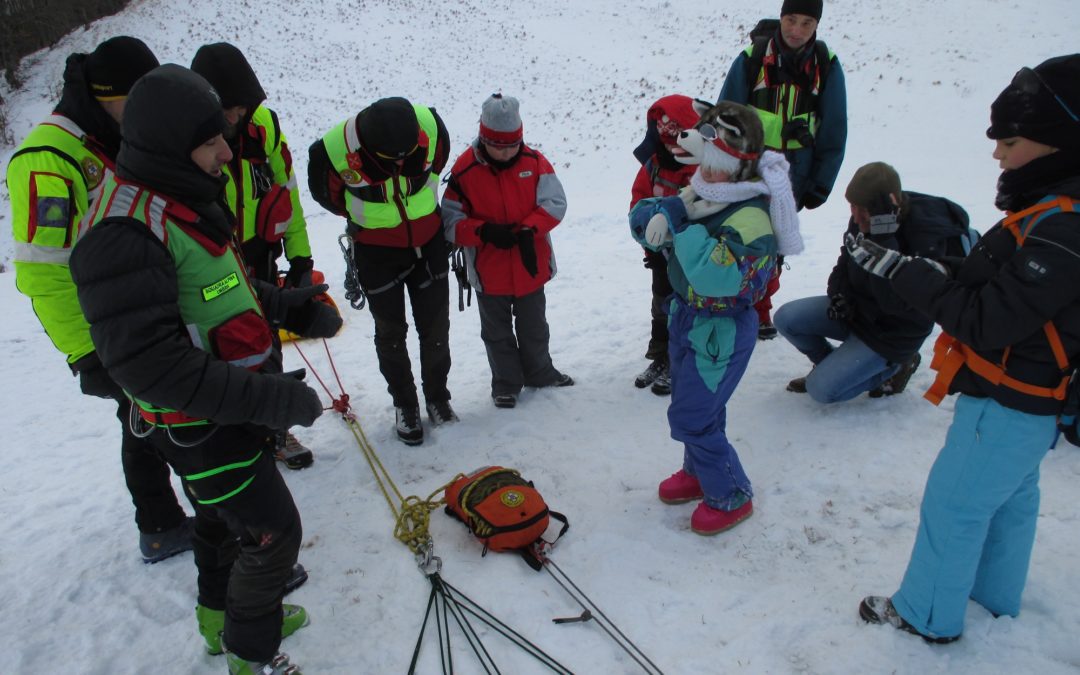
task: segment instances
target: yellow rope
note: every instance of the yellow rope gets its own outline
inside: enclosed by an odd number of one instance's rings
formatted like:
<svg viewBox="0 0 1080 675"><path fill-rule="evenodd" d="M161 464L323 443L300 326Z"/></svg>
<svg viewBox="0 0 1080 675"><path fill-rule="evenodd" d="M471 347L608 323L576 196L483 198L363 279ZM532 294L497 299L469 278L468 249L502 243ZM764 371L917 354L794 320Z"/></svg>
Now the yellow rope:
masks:
<svg viewBox="0 0 1080 675"><path fill-rule="evenodd" d="M431 541L429 530L430 514L444 503L444 499L435 497L464 475L459 473L449 482L432 492L425 501L416 496L403 497L390 475L367 438L355 415L348 413L343 415L358 444L395 519L394 536L409 548L414 555L419 554ZM390 490L396 498L391 497Z"/></svg>

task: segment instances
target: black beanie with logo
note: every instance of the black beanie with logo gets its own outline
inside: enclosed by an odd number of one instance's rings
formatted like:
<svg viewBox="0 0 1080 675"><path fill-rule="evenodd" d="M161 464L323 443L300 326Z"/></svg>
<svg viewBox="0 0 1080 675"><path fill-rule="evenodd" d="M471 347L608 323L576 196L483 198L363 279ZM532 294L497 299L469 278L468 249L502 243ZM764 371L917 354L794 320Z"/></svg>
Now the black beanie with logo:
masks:
<svg viewBox="0 0 1080 675"><path fill-rule="evenodd" d="M780 13L781 16L792 14L796 14L809 16L820 22L823 8L823 0L784 0Z"/></svg>
<svg viewBox="0 0 1080 675"><path fill-rule="evenodd" d="M138 79L159 65L159 61L145 43L136 38L128 36L118 36L103 42L88 55L85 64L86 79L92 95L99 100L113 100L126 97L134 84Z"/></svg>

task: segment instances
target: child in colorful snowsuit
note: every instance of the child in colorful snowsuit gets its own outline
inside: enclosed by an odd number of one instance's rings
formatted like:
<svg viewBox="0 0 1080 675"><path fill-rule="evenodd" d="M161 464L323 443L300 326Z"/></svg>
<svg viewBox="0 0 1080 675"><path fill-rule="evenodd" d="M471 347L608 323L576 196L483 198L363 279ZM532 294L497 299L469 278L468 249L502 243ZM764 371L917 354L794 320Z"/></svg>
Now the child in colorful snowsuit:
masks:
<svg viewBox="0 0 1080 675"><path fill-rule="evenodd" d="M464 248L470 284L477 290L482 335L492 374L491 395L496 408L514 408L522 387L572 386L573 379L555 368L550 355L544 286L557 272L550 234L566 213L566 196L550 162L539 152L523 143L523 127L516 98L493 94L483 104L478 138L454 163L441 204L446 240Z"/></svg>
<svg viewBox="0 0 1080 675"><path fill-rule="evenodd" d="M1019 70L1010 84L992 104L988 137L998 142L993 155L1002 168L996 203L1008 216L986 234L960 264L946 267L920 258L910 258L867 242L850 241L849 252L870 272L889 279L898 295L941 325L945 332L935 347L934 365L940 374L926 397L936 403L949 393L959 394L946 440L930 472L923 497L915 545L899 590L891 597L869 596L860 604L860 616L870 623L885 623L935 643L952 642L962 634L969 598L996 616L1019 614L1039 513L1039 465L1057 437L1056 417L1062 412L1069 379L1080 356L1080 68L1080 53Z"/></svg>
<svg viewBox="0 0 1080 675"><path fill-rule="evenodd" d="M802 242L778 244L780 230L798 240L797 214L787 174L788 164L778 152L763 156L761 120L748 107L724 101L703 113L697 127L682 134L678 143L702 165L678 196L641 200L629 216L633 238L646 248L667 251L669 278L674 291L669 310L669 353L672 381L672 401L667 414L673 438L685 444L683 469L659 484L659 499L670 504L704 498L690 518L693 532L709 535L731 528L752 514L752 487L726 434L726 406L746 368L757 339L758 319L752 305L763 295L779 251L798 252Z"/></svg>
<svg viewBox="0 0 1080 675"><path fill-rule="evenodd" d="M643 198L675 196L681 188L687 186L697 166L680 162L676 157L687 154L676 143L681 132L694 127L699 119L699 112L694 106L694 100L685 95L670 95L657 100L647 111L647 129L645 138L634 151L634 155L642 164L632 185L631 211ZM651 333L645 356L651 364L635 378L635 386L639 388L651 387L653 394L669 395L671 391L668 358L668 334L666 308L667 301L673 291L667 275L667 259L662 251L655 251L645 248L643 264L652 274Z"/></svg>

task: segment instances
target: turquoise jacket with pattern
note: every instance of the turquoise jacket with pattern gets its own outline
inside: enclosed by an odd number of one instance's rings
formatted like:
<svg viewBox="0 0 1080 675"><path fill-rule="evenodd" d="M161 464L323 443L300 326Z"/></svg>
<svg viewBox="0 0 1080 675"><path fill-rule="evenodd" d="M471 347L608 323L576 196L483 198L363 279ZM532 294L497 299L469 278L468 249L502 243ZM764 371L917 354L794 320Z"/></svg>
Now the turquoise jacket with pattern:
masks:
<svg viewBox="0 0 1080 675"><path fill-rule="evenodd" d="M729 204L712 213L708 213L708 207L694 209L695 213L704 210L707 214L692 220L682 199L678 196L640 200L629 215L631 234L637 242L648 249L658 250L644 240L645 227L655 214L663 214L667 221L673 238L660 247L668 258L668 275L674 291L693 308L716 313L725 313L751 306L762 298L777 262L777 244L770 220L766 200L761 197ZM710 203L699 201L694 205Z"/></svg>

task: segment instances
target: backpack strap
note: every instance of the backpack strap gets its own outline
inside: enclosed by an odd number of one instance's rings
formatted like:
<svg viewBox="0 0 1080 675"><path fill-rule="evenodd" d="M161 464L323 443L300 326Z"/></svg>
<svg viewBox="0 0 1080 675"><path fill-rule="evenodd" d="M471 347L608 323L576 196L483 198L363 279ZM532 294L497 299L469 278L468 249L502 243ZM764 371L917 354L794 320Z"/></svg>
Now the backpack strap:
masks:
<svg viewBox="0 0 1080 675"><path fill-rule="evenodd" d="M1043 327L1049 345L1062 375L1062 381L1055 387L1045 387L1028 384L1006 374L1007 361L1012 347L1005 349L1000 363L994 363L977 354L973 349L956 338L943 332L935 343L931 369L939 372L934 382L923 397L937 406L947 394L952 381L962 366L966 365L970 370L995 386L1004 386L1027 395L1065 401L1070 377L1068 357L1059 333L1052 321L1048 321ZM1057 199L1039 203L1022 211L1009 215L1002 224L1015 238L1019 249L1036 224L1052 211L1076 212L1074 199L1060 195ZM1022 231L1020 223L1032 216L1030 221Z"/></svg>
<svg viewBox="0 0 1080 675"><path fill-rule="evenodd" d="M748 86L748 96L752 95L757 82L758 75L761 71L769 43L773 38L769 36L754 37L746 63L746 78ZM824 92L832 63L832 56L829 49L824 41L816 39L814 48L818 72L818 93L820 94Z"/></svg>

